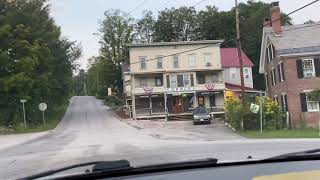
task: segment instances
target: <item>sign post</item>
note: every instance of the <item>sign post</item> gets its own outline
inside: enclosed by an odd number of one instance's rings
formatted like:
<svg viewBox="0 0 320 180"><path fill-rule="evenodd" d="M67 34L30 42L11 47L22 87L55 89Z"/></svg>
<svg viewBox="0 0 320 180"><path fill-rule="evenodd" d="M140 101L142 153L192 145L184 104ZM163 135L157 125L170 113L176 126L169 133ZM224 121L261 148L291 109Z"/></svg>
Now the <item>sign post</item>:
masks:
<svg viewBox="0 0 320 180"><path fill-rule="evenodd" d="M45 125L45 119L44 112L47 108L47 104L45 103L40 103L39 106L39 110L43 112L42 113L43 125Z"/></svg>
<svg viewBox="0 0 320 180"><path fill-rule="evenodd" d="M262 109L263 111L262 102L262 91L260 91L260 102L259 100L260 104L260 132L262 135L263 131L263 114Z"/></svg>
<svg viewBox="0 0 320 180"><path fill-rule="evenodd" d="M26 99L20 99L21 104L22 102L23 110L23 117L24 123L24 127L27 128L26 122L25 109L24 103L28 102L27 101Z"/></svg>

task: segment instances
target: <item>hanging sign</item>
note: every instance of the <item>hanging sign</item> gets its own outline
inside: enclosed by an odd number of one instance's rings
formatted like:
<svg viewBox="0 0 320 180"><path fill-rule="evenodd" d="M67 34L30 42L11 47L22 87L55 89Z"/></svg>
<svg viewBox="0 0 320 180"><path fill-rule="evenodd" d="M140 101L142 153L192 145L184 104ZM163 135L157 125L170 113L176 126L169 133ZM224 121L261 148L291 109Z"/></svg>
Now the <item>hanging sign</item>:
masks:
<svg viewBox="0 0 320 180"><path fill-rule="evenodd" d="M145 87L143 88L145 92L145 93L150 94L153 92L153 87Z"/></svg>
<svg viewBox="0 0 320 180"><path fill-rule="evenodd" d="M206 89L210 91L214 89L214 84L212 83L208 83L206 85L205 83L205 87L208 88Z"/></svg>

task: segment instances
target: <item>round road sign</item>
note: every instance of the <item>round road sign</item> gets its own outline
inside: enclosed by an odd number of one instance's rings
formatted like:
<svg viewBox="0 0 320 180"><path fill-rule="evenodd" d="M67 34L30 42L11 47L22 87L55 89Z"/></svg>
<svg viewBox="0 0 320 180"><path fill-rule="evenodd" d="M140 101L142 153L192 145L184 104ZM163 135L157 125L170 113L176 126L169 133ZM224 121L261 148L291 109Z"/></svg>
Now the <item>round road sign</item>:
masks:
<svg viewBox="0 0 320 180"><path fill-rule="evenodd" d="M40 103L39 106L39 110L41 111L45 111L47 108L47 104L45 103Z"/></svg>

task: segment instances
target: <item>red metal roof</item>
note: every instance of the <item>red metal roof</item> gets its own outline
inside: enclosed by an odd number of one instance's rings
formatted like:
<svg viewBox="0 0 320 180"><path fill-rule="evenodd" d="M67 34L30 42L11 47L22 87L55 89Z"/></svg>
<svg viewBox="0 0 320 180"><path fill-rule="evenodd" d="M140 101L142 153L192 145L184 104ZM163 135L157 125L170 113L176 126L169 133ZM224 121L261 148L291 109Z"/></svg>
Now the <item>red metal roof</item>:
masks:
<svg viewBox="0 0 320 180"><path fill-rule="evenodd" d="M237 48L220 48L221 56L221 60L223 68L224 67L240 67L240 64L238 58L237 52ZM242 50L243 67L251 67L255 65L251 62L251 61L246 55Z"/></svg>

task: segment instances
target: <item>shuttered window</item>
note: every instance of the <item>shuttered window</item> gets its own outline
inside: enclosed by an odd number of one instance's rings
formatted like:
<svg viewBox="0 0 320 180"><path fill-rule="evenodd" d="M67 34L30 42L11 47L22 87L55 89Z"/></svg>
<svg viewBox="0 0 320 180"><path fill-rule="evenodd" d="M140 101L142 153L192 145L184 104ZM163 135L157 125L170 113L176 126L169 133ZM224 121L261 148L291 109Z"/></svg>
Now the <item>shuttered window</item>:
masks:
<svg viewBox="0 0 320 180"><path fill-rule="evenodd" d="M320 58L314 58L314 64L316 77L320 77Z"/></svg>
<svg viewBox="0 0 320 180"><path fill-rule="evenodd" d="M285 80L284 73L284 71L283 62L282 62L278 64L277 68L278 72L279 82L281 82Z"/></svg>
<svg viewBox="0 0 320 180"><path fill-rule="evenodd" d="M274 67L271 71L271 80L272 86L275 86L276 82L276 76Z"/></svg>
<svg viewBox="0 0 320 180"><path fill-rule="evenodd" d="M269 85L268 74L265 74L265 84L267 90L269 87Z"/></svg>
<svg viewBox="0 0 320 180"><path fill-rule="evenodd" d="M296 60L296 65L298 78L303 78L304 77L303 74L302 60L301 59L297 59L299 60Z"/></svg>
<svg viewBox="0 0 320 180"><path fill-rule="evenodd" d="M306 97L306 93L300 93L300 97L301 109L302 112L307 112L307 108Z"/></svg>

